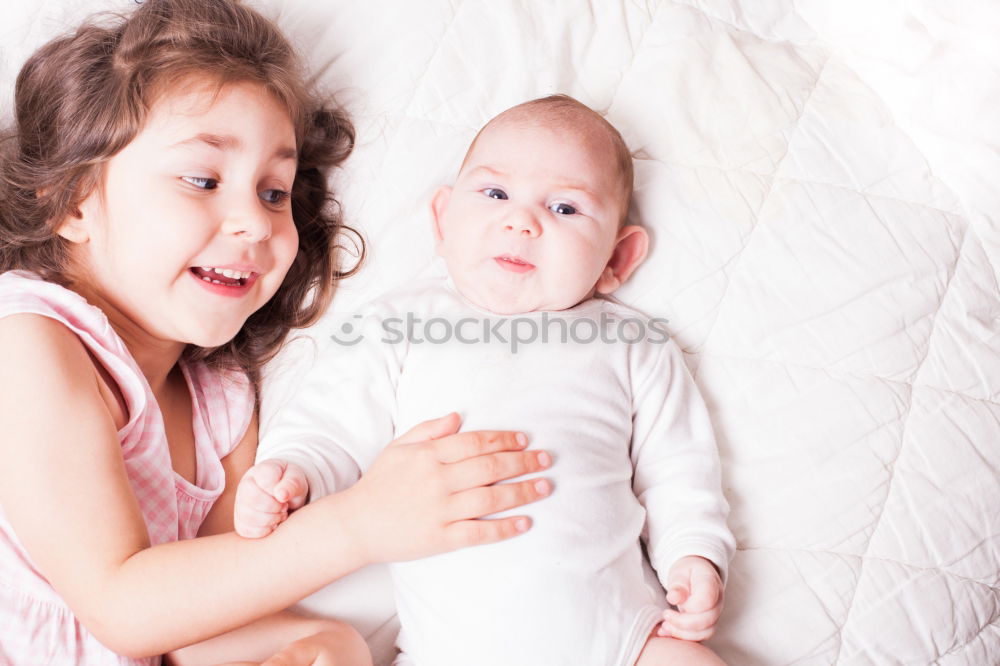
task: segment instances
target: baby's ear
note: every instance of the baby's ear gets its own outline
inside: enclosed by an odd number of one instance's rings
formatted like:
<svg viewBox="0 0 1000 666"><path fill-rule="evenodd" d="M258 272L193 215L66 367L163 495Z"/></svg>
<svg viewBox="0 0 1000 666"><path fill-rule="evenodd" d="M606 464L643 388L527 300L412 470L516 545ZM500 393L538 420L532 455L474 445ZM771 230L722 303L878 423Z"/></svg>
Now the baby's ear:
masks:
<svg viewBox="0 0 1000 666"><path fill-rule="evenodd" d="M432 225L436 248L443 242L443 236L441 224L449 202L452 188L448 186L441 186L436 191L431 201Z"/></svg>
<svg viewBox="0 0 1000 666"><path fill-rule="evenodd" d="M636 225L626 225L618 233L614 249L611 257L596 285L596 292L604 294L609 294L622 285L647 256L649 239L645 229Z"/></svg>

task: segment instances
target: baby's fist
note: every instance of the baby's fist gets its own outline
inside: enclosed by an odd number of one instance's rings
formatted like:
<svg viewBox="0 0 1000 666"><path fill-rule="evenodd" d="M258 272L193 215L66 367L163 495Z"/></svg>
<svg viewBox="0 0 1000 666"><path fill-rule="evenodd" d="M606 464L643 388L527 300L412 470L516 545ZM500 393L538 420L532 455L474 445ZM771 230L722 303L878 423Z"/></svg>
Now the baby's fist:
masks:
<svg viewBox="0 0 1000 666"><path fill-rule="evenodd" d="M308 481L302 469L293 463L277 460L265 460L248 470L237 487L234 511L234 524L236 532L241 536L249 538L265 537L287 518L289 512L301 507L305 503L308 492Z"/></svg>
<svg viewBox="0 0 1000 666"><path fill-rule="evenodd" d="M680 558L669 570L667 583L667 602L678 609L666 609L658 634L693 641L701 641L710 637L714 631L714 627L721 613L723 605L723 585L718 571L709 560L695 555Z"/></svg>

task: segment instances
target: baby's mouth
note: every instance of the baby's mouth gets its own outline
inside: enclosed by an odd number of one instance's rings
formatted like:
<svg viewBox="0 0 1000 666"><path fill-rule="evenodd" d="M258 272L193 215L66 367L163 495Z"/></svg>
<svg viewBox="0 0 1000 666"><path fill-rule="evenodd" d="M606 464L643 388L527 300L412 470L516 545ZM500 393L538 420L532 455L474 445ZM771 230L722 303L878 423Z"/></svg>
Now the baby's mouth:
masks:
<svg viewBox="0 0 1000 666"><path fill-rule="evenodd" d="M506 254L494 257L497 264L502 268L509 271L521 273L527 272L534 269L535 266L516 255Z"/></svg>

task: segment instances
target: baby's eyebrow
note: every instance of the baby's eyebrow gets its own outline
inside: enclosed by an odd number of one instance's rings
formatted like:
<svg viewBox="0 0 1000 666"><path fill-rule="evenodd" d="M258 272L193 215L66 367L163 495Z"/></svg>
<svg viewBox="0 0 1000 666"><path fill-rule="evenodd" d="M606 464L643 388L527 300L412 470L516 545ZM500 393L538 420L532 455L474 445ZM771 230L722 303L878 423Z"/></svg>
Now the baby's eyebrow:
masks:
<svg viewBox="0 0 1000 666"><path fill-rule="evenodd" d="M478 175L481 173L493 177L501 177L505 175L504 173L490 167L483 165L477 165L470 170L470 175Z"/></svg>
<svg viewBox="0 0 1000 666"><path fill-rule="evenodd" d="M180 141L170 146L170 149L200 144L205 144L213 148L224 151L240 151L243 147L242 141L237 137L230 135L223 135L208 133L201 133ZM274 157L280 160L297 160L297 152L293 147L284 146L279 148L274 152Z"/></svg>
<svg viewBox="0 0 1000 666"><path fill-rule="evenodd" d="M594 205L601 200L593 191L593 187L586 183L569 180L565 180L560 182L552 188L555 190L565 192L580 198L585 202L591 205ZM469 175L474 177L487 176L491 178L502 179L507 173L485 165L476 165L469 170Z"/></svg>

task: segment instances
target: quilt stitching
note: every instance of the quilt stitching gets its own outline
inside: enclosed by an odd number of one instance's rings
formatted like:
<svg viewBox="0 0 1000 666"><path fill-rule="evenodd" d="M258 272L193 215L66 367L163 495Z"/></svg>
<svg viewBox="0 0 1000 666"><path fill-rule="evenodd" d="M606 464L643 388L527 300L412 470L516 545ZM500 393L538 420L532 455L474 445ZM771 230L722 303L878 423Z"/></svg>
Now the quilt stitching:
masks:
<svg viewBox="0 0 1000 666"><path fill-rule="evenodd" d="M972 643L981 638L982 634L988 629L992 627L1000 627L1000 616L994 616L991 620L979 628L977 632L971 636L969 640L941 654L933 663L940 664L942 659L950 655L959 653L969 647Z"/></svg>
<svg viewBox="0 0 1000 666"><path fill-rule="evenodd" d="M906 444L906 437L913 401L912 392L907 404L899 444L899 449L895 458L890 464L891 470L885 496L882 500L879 515L868 539L856 580L854 594L838 632L838 649L833 663L838 663L843 645L845 630L848 628L857 597L857 591L865 571L865 564L868 552L875 535L878 531L885 513L888 499L891 495L895 479L895 465L901 455ZM914 379L918 378L931 350L937 328L937 318L941 310L941 306L946 298L951 288L956 271L968 234L969 226L967 225L963 232L962 242L951 269L948 281L941 297L926 345L924 356L917 368Z"/></svg>
<svg viewBox="0 0 1000 666"><path fill-rule="evenodd" d="M403 113L404 117L411 117L409 110L421 89L431 67L430 66L437 58L445 41L444 37L448 34L454 24L461 9L462 3L455 4L454 0L449 0L452 10L449 21L442 28L441 35L436 42L433 50L427 60L427 65L422 68L420 79L412 85L410 99L405 105ZM395 144L401 131L401 125L397 122L392 139L386 141L387 147ZM376 172L382 172L391 151L386 150Z"/></svg>
<svg viewBox="0 0 1000 666"><path fill-rule="evenodd" d="M745 34L748 34L773 43L788 45L794 48L802 45L788 40L761 36L744 26L741 26L710 12L705 8L684 0L671 0L674 4L691 8L702 14L711 20L719 23Z"/></svg>
<svg viewBox="0 0 1000 666"><path fill-rule="evenodd" d="M832 379L839 380L850 378L861 381L872 380L914 388L925 389L957 396L964 399L1000 407L1000 401L985 398L928 384L915 383L915 379L909 381L889 378L876 374L860 375L846 371L834 371L829 368L788 361L779 361L771 359L729 355L710 351L697 353L704 358L714 358L747 362L754 362L819 372L829 375ZM693 355L690 351L685 353Z"/></svg>
<svg viewBox="0 0 1000 666"><path fill-rule="evenodd" d="M656 20L656 16L660 11L665 0L658 0L656 5L650 13L648 5L646 6L648 19L644 27L641 35L635 46L632 50L632 57L630 62L623 68L622 73L615 88L609 96L607 104L602 115L606 115L609 110L614 107L614 103L625 79L625 73L629 67L634 63L636 56L642 49L644 43L649 32Z"/></svg>
<svg viewBox="0 0 1000 666"><path fill-rule="evenodd" d="M798 128L802 117L817 88L826 66L830 59L828 58L820 68L809 94L804 100L798 117L792 125L793 129L786 142L784 154L777 161L775 173L779 170L782 162L787 158L795 132ZM740 251L730 258L722 268L726 268L730 263L737 262L752 241L753 233L758 227L761 212L767 204L774 191L774 185L776 178L772 177L768 191L763 198L760 206L754 216L754 222L753 226L747 235L747 239ZM715 318L704 338L702 349L707 349L714 330L725 306L724 302L735 277L736 265L733 270L719 299L720 304L715 314ZM698 368L692 375L696 380Z"/></svg>
<svg viewBox="0 0 1000 666"><path fill-rule="evenodd" d="M992 585L988 582L968 577L940 567L922 567L918 565L893 558L889 558L871 555L862 555L821 548L800 548L757 546L740 546L736 550L748 552L801 553L830 555L838 557L887 563L921 572L941 574L996 592L1000 592L1000 586Z"/></svg>

